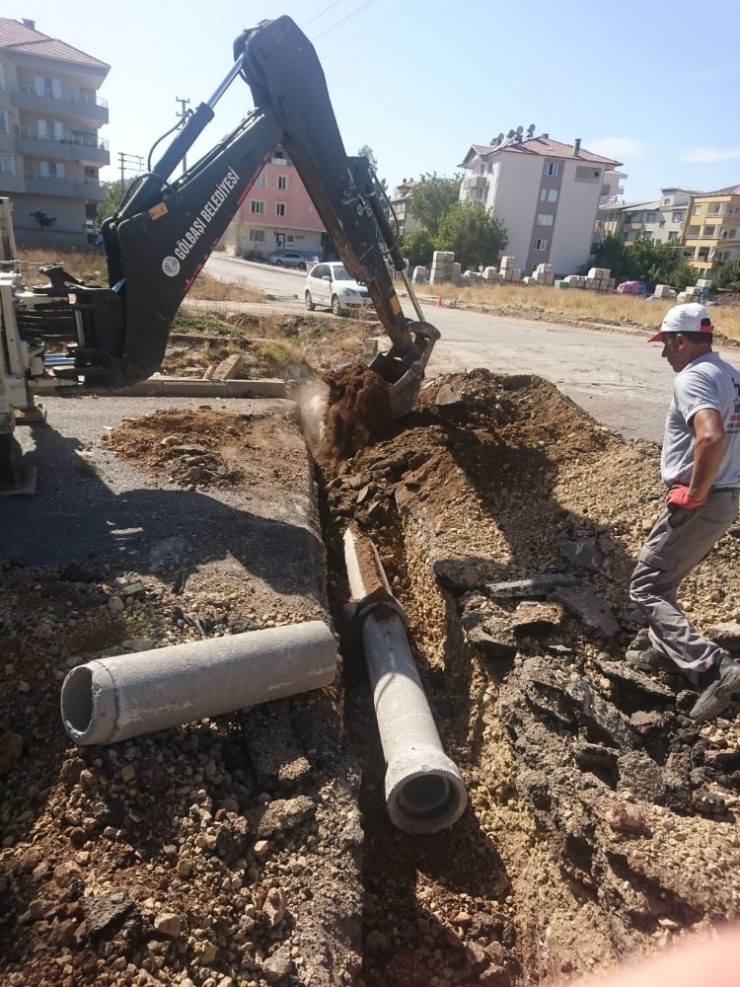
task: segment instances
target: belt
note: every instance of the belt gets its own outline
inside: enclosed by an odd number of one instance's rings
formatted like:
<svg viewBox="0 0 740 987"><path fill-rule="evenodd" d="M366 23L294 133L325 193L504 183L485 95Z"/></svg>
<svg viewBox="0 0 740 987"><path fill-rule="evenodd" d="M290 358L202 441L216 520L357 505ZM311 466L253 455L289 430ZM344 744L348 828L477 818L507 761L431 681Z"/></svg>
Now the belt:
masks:
<svg viewBox="0 0 740 987"><path fill-rule="evenodd" d="M711 492L727 492L736 493L740 492L740 487L736 486L728 486L724 487L714 487Z"/></svg>

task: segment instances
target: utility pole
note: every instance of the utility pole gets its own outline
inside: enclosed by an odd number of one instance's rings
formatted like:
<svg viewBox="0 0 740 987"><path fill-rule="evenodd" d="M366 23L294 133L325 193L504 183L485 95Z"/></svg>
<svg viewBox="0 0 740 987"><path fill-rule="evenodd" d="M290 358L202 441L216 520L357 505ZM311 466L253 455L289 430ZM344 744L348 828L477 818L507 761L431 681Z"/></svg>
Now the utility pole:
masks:
<svg viewBox="0 0 740 987"><path fill-rule="evenodd" d="M125 152L119 152L118 157L119 157L120 175L121 187L123 192L125 181L125 170L135 169L136 174L141 174L144 169L144 160L142 156L130 154Z"/></svg>
<svg viewBox="0 0 740 987"><path fill-rule="evenodd" d="M176 102L180 104L180 109L177 115L180 120L179 129L183 128L187 119L191 114L190 110L186 108L190 106L190 99L185 99L177 97ZM185 155L183 155L182 165L183 173L184 175L187 168Z"/></svg>

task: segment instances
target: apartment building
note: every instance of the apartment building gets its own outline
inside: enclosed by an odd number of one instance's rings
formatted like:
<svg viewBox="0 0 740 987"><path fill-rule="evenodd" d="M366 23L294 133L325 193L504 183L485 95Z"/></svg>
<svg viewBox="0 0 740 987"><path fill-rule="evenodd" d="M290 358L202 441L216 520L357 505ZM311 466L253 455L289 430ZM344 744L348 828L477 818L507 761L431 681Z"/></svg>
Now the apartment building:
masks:
<svg viewBox="0 0 740 987"><path fill-rule="evenodd" d="M690 204L689 215L683 237L683 257L698 270L699 277L711 279L722 262L740 259L740 184L711 192L694 194Z"/></svg>
<svg viewBox="0 0 740 987"><path fill-rule="evenodd" d="M325 245L325 228L295 168L282 149L278 148L256 179L219 244L219 248L234 256L266 255L277 249L286 248L297 250L309 256L316 255L321 256Z"/></svg>
<svg viewBox="0 0 740 987"><path fill-rule="evenodd" d="M412 179L408 180L404 178L400 184L394 188L390 200L394 212L399 226L399 236L412 232L419 224L411 212L410 207L410 201L413 190L417 182Z"/></svg>
<svg viewBox="0 0 740 987"><path fill-rule="evenodd" d="M98 136L98 130L108 122L108 105L96 95L109 70L109 65L65 43L37 31L33 20L14 20L0 17L0 194L11 198L16 239L21 245L48 244L78 246L86 243L94 222L96 208L106 195L98 173L110 160L107 142Z"/></svg>
<svg viewBox="0 0 740 987"><path fill-rule="evenodd" d="M622 163L593 153L581 147L580 138L569 144L553 140L546 133L536 138L532 126L524 136L521 127L505 136L501 134L488 145L472 145L460 165L468 174L463 180L460 195L462 201L482 202L506 228L510 240L505 253L514 257L516 266L528 274L541 263L551 264L555 273L561 275L574 273L588 262L600 201L605 194L604 178Z"/></svg>
<svg viewBox="0 0 740 987"><path fill-rule="evenodd" d="M628 244L639 239L649 239L655 242L680 244L682 238L692 197L698 191L682 187L667 187L661 189L661 198L645 202L608 204L601 211L603 218L603 229L605 234L621 235Z"/></svg>

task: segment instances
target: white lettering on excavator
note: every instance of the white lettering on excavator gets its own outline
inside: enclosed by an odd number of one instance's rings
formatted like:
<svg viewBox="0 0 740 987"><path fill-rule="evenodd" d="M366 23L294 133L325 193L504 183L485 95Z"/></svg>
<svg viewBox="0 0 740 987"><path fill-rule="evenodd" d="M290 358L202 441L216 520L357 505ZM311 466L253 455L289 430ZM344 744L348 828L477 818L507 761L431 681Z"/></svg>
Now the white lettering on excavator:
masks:
<svg viewBox="0 0 740 987"><path fill-rule="evenodd" d="M218 185L186 233L178 240L173 252L180 261L184 261L194 246L206 231L208 226L239 181L239 176L231 167Z"/></svg>

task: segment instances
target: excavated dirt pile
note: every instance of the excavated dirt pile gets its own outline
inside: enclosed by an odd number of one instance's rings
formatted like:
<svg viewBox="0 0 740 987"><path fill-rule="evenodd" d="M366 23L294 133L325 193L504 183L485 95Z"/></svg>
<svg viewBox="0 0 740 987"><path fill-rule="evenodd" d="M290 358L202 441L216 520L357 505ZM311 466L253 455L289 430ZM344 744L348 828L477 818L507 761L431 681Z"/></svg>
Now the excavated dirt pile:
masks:
<svg viewBox="0 0 740 987"><path fill-rule="evenodd" d="M105 749L76 750L59 741L58 686L68 666L125 642L129 650L293 619L277 602L267 614L226 571L197 596L148 572L38 571L8 564L0 576L0 659L6 684L0 714L9 731L0 739L3 843L1 854L0 983L11 985L179 984L200 987L361 984L367 987L515 987L551 983L660 945L738 913L740 734L736 707L715 723L698 726L686 716L696 694L676 675L647 676L627 668L621 656L642 625L627 596L628 573L661 502L656 446L624 442L597 424L542 379L477 372L439 377L424 387L416 412L364 448L347 431L319 467L332 613L341 639L341 672L335 688ZM412 838L392 828L384 809L382 756L356 626L343 621L348 595L340 539L350 520L373 539L406 617L409 636L443 744L462 771L471 803L455 827L434 837ZM206 490L239 487L242 472L292 469L299 456L271 454L270 421L245 424L238 417L204 407L190 416L135 418L113 432L105 447L173 483ZM740 525L731 530L683 587L682 601L694 620L740 657ZM249 468L250 442L263 453Z"/></svg>

